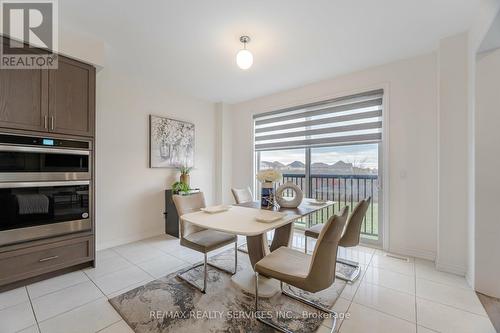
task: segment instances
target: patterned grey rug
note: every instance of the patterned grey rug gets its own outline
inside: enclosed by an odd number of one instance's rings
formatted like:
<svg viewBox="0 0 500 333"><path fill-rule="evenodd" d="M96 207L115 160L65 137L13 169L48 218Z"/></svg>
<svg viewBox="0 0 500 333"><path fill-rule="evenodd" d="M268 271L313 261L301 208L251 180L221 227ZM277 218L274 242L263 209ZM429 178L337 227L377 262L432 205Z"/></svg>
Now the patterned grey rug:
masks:
<svg viewBox="0 0 500 333"><path fill-rule="evenodd" d="M230 275L209 266L206 295L200 292L177 278L174 273L127 292L110 300L111 304L136 333L159 333L174 332L178 333L209 332L274 332L273 329L259 322L253 317L254 305L254 296L242 291L232 283ZM295 332L313 332L317 330L325 318L325 314L313 308L278 293L270 299L260 298L259 302L260 310L266 316L272 316L273 320ZM337 279L331 287L321 292L312 294L293 288L293 292L328 307L332 307L347 283ZM225 268L234 269L234 250L227 250L209 259L212 263ZM184 274L191 280L196 281L198 285L202 285L203 266ZM251 268L247 254L238 252L238 271ZM349 275L353 268L337 263L337 268Z"/></svg>

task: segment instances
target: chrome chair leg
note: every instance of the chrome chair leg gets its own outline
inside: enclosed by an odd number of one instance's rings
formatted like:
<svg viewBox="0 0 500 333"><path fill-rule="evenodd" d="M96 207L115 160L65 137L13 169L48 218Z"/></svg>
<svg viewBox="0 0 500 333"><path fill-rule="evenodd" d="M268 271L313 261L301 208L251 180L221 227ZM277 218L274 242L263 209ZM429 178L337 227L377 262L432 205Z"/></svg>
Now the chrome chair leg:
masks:
<svg viewBox="0 0 500 333"><path fill-rule="evenodd" d="M324 312L332 314L334 318L334 327L336 321L337 313L334 311L312 301L287 291L283 288L283 284L281 284L281 290L282 294L296 300L300 302L308 305L314 308Z"/></svg>
<svg viewBox="0 0 500 333"><path fill-rule="evenodd" d="M308 252L307 240L307 236L305 236L305 254L309 253Z"/></svg>
<svg viewBox="0 0 500 333"><path fill-rule="evenodd" d="M270 320L262 318L259 314L258 301L259 297L258 295L258 291L259 273L255 272L255 315L256 319L264 324L269 326L273 328L278 331L285 333L292 333L294 332L285 327L281 325L275 323ZM293 299L300 301L300 302L327 313L333 314L333 321L331 333L335 331L337 317L337 313L320 305L306 299L289 293L284 290L282 281L280 281L281 293Z"/></svg>
<svg viewBox="0 0 500 333"><path fill-rule="evenodd" d="M237 270L238 258L238 245L236 241L235 243L235 250L234 248L235 256L235 262L234 273L232 274L236 274Z"/></svg>
<svg viewBox="0 0 500 333"><path fill-rule="evenodd" d="M337 258L336 262L355 268L355 273L348 277L344 275L337 271L336 273L336 277L342 280L352 283L357 280L358 277L360 276L361 270L359 263L347 259L341 258Z"/></svg>
<svg viewBox="0 0 500 333"><path fill-rule="evenodd" d="M342 258L337 258L337 262L350 266L355 268L359 267L359 263L357 262Z"/></svg>
<svg viewBox="0 0 500 333"><path fill-rule="evenodd" d="M204 261L191 266L177 273L176 277L182 280L203 293L205 293L206 289L207 273L207 256L205 253L205 256ZM200 287L193 282L183 276L183 274L187 273L189 271L197 268L201 266L204 266L204 277L203 288Z"/></svg>
<svg viewBox="0 0 500 333"><path fill-rule="evenodd" d="M208 258L207 253L204 253L204 278L203 289L203 293L205 293L206 289L207 281L208 269L207 264Z"/></svg>
<svg viewBox="0 0 500 333"><path fill-rule="evenodd" d="M237 244L235 241L235 250L234 248L235 256L235 262L234 271L231 271L222 267L220 267L212 263L208 262L208 257L207 253L204 253L204 261L193 265L177 273L176 277L186 282L193 287L199 290L203 293L205 293L207 285L208 270L208 266L212 267L225 272L232 275L236 274L237 270ZM199 267L204 266L203 271L204 269L204 275L203 288L200 287L193 282L189 280L182 275L195 268Z"/></svg>
<svg viewBox="0 0 500 333"><path fill-rule="evenodd" d="M255 272L255 318L260 322L271 327L276 330L285 333L293 333L293 331L288 330L286 327L276 324L270 320L266 319L259 315L258 301L259 299L258 293L259 277L259 273Z"/></svg>

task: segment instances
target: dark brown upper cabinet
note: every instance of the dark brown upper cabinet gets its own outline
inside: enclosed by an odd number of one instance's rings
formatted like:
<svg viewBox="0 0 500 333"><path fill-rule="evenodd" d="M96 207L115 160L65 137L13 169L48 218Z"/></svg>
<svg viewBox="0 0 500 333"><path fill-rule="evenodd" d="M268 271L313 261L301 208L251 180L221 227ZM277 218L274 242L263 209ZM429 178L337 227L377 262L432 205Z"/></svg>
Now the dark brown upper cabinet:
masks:
<svg viewBox="0 0 500 333"><path fill-rule="evenodd" d="M89 65L60 56L59 55L58 65L58 69L48 71L49 83L48 113L49 115L49 131L64 134L88 136L93 136L94 132L95 96L95 68Z"/></svg>
<svg viewBox="0 0 500 333"><path fill-rule="evenodd" d="M47 132L62 134L94 137L95 101L95 68L91 65L67 58L63 56L58 56L58 68L52 70L28 69L0 69L0 128ZM6 43L6 37L2 41Z"/></svg>
<svg viewBox="0 0 500 333"><path fill-rule="evenodd" d="M0 69L0 127L31 130L38 131L48 131L48 74L46 70L38 70Z"/></svg>

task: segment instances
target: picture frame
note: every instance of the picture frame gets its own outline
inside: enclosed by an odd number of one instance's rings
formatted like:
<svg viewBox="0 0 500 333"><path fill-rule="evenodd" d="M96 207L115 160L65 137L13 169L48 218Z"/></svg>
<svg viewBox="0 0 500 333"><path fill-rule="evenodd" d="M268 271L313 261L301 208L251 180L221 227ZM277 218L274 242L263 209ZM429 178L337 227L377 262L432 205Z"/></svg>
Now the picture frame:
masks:
<svg viewBox="0 0 500 333"><path fill-rule="evenodd" d="M192 123L162 116L150 115L149 120L149 168L177 168L181 166L194 167L195 131L195 125Z"/></svg>

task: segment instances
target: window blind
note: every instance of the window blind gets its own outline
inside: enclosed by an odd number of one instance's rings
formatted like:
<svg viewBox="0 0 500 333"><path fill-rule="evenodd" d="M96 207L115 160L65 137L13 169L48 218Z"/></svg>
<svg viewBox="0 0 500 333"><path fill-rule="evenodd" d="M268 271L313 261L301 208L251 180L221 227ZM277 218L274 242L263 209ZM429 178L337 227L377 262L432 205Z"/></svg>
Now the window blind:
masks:
<svg viewBox="0 0 500 333"><path fill-rule="evenodd" d="M254 139L256 151L326 146L359 143L372 143L382 141L383 90L378 90L306 105L254 115Z"/></svg>

